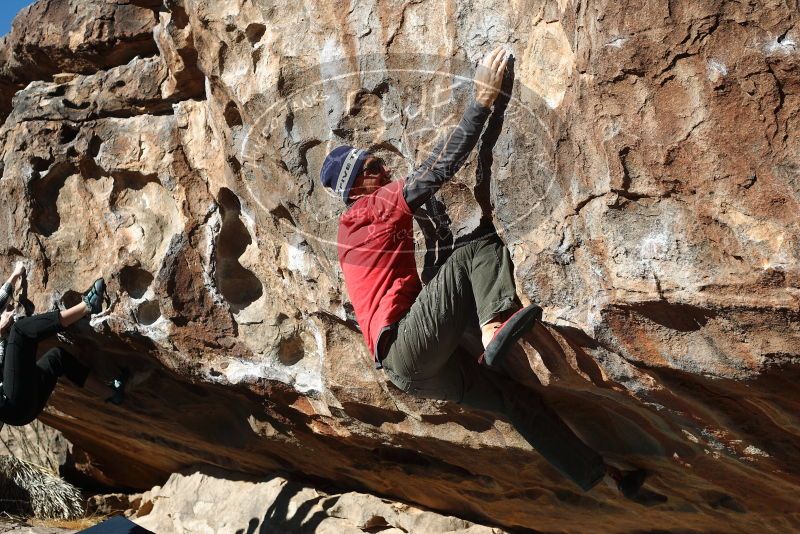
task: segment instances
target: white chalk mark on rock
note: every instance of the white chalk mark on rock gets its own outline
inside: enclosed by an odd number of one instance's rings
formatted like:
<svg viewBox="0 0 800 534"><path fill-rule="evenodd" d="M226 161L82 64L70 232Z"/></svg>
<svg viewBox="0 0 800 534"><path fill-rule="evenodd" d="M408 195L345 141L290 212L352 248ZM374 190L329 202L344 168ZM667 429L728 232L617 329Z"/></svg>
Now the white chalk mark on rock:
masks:
<svg viewBox="0 0 800 534"><path fill-rule="evenodd" d="M307 279L310 275L312 266L308 252L308 248L304 241L301 241L297 243L287 243L287 267L290 271L297 272Z"/></svg>
<svg viewBox="0 0 800 534"><path fill-rule="evenodd" d="M621 48L623 45L628 39L624 37L620 36L615 37L605 44L606 47Z"/></svg>
<svg viewBox="0 0 800 534"><path fill-rule="evenodd" d="M714 59L710 59L707 64L708 68L708 76L710 80L714 80L719 78L721 76L727 76L728 72L727 67L722 63Z"/></svg>
<svg viewBox="0 0 800 534"><path fill-rule="evenodd" d="M794 52L797 48L797 44L794 39L787 37L779 37L774 41L767 44L765 50L767 54L781 53L786 54Z"/></svg>
<svg viewBox="0 0 800 534"><path fill-rule="evenodd" d="M766 457L769 457L770 455L762 450L752 445L749 445L749 446L745 448L744 453L748 455L754 455Z"/></svg>

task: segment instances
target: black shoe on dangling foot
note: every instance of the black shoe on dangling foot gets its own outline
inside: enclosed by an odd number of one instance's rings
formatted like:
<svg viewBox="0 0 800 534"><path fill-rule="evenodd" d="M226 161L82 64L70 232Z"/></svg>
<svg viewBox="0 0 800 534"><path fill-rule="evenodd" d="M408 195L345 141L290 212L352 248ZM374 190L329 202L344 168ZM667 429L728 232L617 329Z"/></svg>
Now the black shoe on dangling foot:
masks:
<svg viewBox="0 0 800 534"><path fill-rule="evenodd" d="M102 309L102 304L105 294L106 286L103 278L99 278L93 283L92 287L83 294L83 302L85 303L90 314L98 314Z"/></svg>
<svg viewBox="0 0 800 534"><path fill-rule="evenodd" d="M112 392L111 396L106 399L106 401L116 405L122 405L125 399L125 387L130 375L130 371L125 367L119 375L106 385L111 388Z"/></svg>

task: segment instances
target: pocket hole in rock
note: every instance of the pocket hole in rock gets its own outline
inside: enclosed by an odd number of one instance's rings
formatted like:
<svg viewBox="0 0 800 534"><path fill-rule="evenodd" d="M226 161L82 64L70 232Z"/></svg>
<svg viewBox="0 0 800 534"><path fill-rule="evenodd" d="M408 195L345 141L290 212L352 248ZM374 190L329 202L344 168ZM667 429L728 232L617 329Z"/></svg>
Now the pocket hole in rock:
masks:
<svg viewBox="0 0 800 534"><path fill-rule="evenodd" d="M113 173L114 185L109 200L110 206L115 206L121 193L125 190L129 190L138 191L144 189L148 184L153 183L157 184L161 187L161 183L155 173L151 174L146 174L136 171L118 171Z"/></svg>
<svg viewBox="0 0 800 534"><path fill-rule="evenodd" d="M236 105L233 101L229 101L224 111L224 116L226 123L229 127L241 126L243 123L241 115Z"/></svg>
<svg viewBox="0 0 800 534"><path fill-rule="evenodd" d="M67 84L61 84L56 86L48 93L48 96L55 97L63 97L66 93Z"/></svg>
<svg viewBox="0 0 800 534"><path fill-rule="evenodd" d="M61 130L59 139L61 144L68 144L72 142L76 138L80 131L78 128L74 128L68 125L64 125Z"/></svg>
<svg viewBox="0 0 800 534"><path fill-rule="evenodd" d="M170 9L172 20L177 28L182 29L188 25L190 20L188 15L184 8L178 5L171 5Z"/></svg>
<svg viewBox="0 0 800 534"><path fill-rule="evenodd" d="M249 42L253 45L259 42L265 33L267 27L263 24L257 23L251 23L246 27L245 33Z"/></svg>
<svg viewBox="0 0 800 534"><path fill-rule="evenodd" d="M139 305L136 310L136 319L138 323L145 325L153 325L161 316L160 308L157 302L153 301L146 301Z"/></svg>
<svg viewBox="0 0 800 534"><path fill-rule="evenodd" d="M61 299L61 303L67 308L72 307L82 302L83 295L79 292L74 290L68 290L62 295Z"/></svg>
<svg viewBox="0 0 800 534"><path fill-rule="evenodd" d="M228 188L221 188L218 197L218 202L222 218L222 227L215 241L217 261L216 278L217 286L225 299L229 302L232 310L237 312L243 309L262 296L263 290L260 280L249 270L245 268L239 263L238 259L244 252L252 240L245 226L240 219L241 207L239 200Z"/></svg>
<svg viewBox="0 0 800 534"><path fill-rule="evenodd" d="M70 163L55 164L45 176L35 180L29 185L32 201L31 226L34 232L44 236L49 236L58 230L61 221L57 208L57 200L61 189L64 185L68 176L76 171Z"/></svg>
<svg viewBox="0 0 800 534"><path fill-rule="evenodd" d="M53 162L52 157L48 158L42 158L37 156L33 156L30 161L33 170L38 173L42 173L48 170Z"/></svg>
<svg viewBox="0 0 800 534"><path fill-rule="evenodd" d="M90 102L79 102L77 103L65 98L62 100L64 107L77 110L82 110L87 109L91 105Z"/></svg>
<svg viewBox="0 0 800 534"><path fill-rule="evenodd" d="M304 357L304 345L300 336L295 334L287 339L283 340L280 345L278 352L278 358L281 363L286 366L291 366L299 362Z"/></svg>
<svg viewBox="0 0 800 534"><path fill-rule="evenodd" d="M93 134L89 142L88 151L90 157L95 158L97 157L100 151L103 142L101 138Z"/></svg>
<svg viewBox="0 0 800 534"><path fill-rule="evenodd" d="M139 299L144 295L154 278L152 274L145 270L134 266L125 266L120 272L120 282L122 289L128 293L132 298Z"/></svg>

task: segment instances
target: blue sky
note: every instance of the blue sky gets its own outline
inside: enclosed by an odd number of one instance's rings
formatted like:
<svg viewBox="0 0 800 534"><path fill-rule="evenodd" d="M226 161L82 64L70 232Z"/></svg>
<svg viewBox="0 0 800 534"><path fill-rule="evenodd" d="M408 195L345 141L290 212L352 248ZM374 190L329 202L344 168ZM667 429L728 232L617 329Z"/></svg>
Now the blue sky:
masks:
<svg viewBox="0 0 800 534"><path fill-rule="evenodd" d="M0 36L4 35L10 31L12 20L21 9L29 4L33 3L33 0L0 0Z"/></svg>

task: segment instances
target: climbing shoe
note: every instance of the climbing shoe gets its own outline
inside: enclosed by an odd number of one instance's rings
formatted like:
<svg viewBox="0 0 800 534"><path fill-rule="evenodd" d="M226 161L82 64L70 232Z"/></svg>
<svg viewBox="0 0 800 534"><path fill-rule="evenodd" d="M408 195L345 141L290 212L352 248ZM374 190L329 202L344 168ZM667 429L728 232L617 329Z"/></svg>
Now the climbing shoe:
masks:
<svg viewBox="0 0 800 534"><path fill-rule="evenodd" d="M481 357L479 362L484 363L490 367L497 366L510 347L522 336L524 332L531 328L536 321L541 320L542 314L542 309L538 306L532 304L516 312L498 328Z"/></svg>
<svg viewBox="0 0 800 534"><path fill-rule="evenodd" d="M98 314L102 309L102 304L105 294L106 286L103 278L99 278L93 283L92 287L83 294L83 302L85 303L90 314Z"/></svg>
<svg viewBox="0 0 800 534"><path fill-rule="evenodd" d="M111 396L106 399L106 401L116 405L122 405L125 399L125 387L130 376L130 372L126 367L117 377L106 385L111 388L112 392Z"/></svg>

